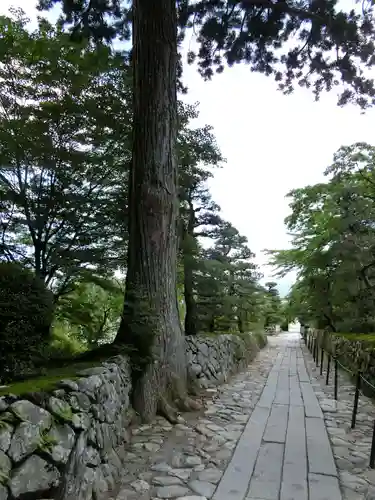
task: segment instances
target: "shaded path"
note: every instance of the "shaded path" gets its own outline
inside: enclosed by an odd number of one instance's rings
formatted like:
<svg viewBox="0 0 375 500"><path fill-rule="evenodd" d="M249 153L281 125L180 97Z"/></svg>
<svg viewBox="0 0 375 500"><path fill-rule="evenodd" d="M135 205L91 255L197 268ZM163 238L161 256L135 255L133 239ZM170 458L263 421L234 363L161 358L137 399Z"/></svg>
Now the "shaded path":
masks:
<svg viewBox="0 0 375 500"><path fill-rule="evenodd" d="M204 409L196 414L187 413L182 423L172 427L163 419L159 418L152 424L132 429L127 443L121 453L125 465L120 483L115 486L117 493L112 499L127 500L342 500L334 461L321 408L306 368L298 333L288 333L269 338L269 346L259 353L246 372L238 374L216 389L209 389ZM355 497L345 496L345 500L365 500L363 496L358 496L356 485ZM306 353L307 367L310 362L310 355ZM365 499L375 500L375 496Z"/></svg>
<svg viewBox="0 0 375 500"><path fill-rule="evenodd" d="M222 478L214 495L213 500L314 500L341 500L341 496L335 464L321 409L306 371L298 334L284 334L272 340L280 349L259 400L254 409L234 452L233 456Z"/></svg>

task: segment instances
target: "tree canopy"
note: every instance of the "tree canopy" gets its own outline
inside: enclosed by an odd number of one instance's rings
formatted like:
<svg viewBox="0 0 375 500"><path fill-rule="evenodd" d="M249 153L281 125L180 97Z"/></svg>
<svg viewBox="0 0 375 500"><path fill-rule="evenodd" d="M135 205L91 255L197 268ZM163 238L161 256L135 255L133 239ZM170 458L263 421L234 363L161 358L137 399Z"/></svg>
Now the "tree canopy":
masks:
<svg viewBox="0 0 375 500"><path fill-rule="evenodd" d="M375 228L374 224L375 210L375 147L368 144L359 143L340 148L335 155L333 164L326 169L327 182L295 190L289 193L291 214L286 221L287 227L293 236L291 249L271 252L273 264L277 266L282 274L294 268L298 273L298 279L292 289L289 297L292 309L301 322L306 323L312 322L316 326L333 330L357 333L364 333L375 330L375 311L373 306L375 287Z"/></svg>
<svg viewBox="0 0 375 500"><path fill-rule="evenodd" d="M178 0L177 5L179 41L195 32L197 48L188 52L188 63L197 62L200 74L205 78L211 78L215 72L222 72L227 64L246 63L254 71L273 76L284 93L291 93L296 86L311 88L317 99L323 91L339 87L339 105L354 102L363 108L374 104L375 92L374 85L368 71L375 63L374 50L374 20L371 0L365 0L360 4L353 3L353 8L344 11L337 0L292 1L246 0ZM39 6L42 11L60 3L62 10L61 21L72 29L76 39L85 38L110 42L115 38L130 39L130 24L134 7L129 1L115 0L104 2L100 0L85 0L78 3L71 0L40 0Z"/></svg>
<svg viewBox="0 0 375 500"><path fill-rule="evenodd" d="M374 63L374 30L372 2L364 2L361 9L342 10L336 0L299 1L235 0L163 0L135 0L131 2L92 0L40 0L40 9L48 9L58 3L62 8L60 25L68 27L73 39L93 42L99 47L116 39L128 39L132 33L131 57L133 76L133 133L129 188L129 232L124 309L116 342L132 346L135 352L133 368L134 406L145 419L151 419L157 410L174 422L178 420L176 409L198 409L195 403L187 394L186 359L178 313L177 289L179 244L179 212L178 165L176 154L178 123L177 89L181 73L181 61L178 55L178 44L192 32L196 34L197 49L189 52L188 62L198 61L198 69L204 78L210 78L215 71L222 72L225 64L247 63L252 71L274 76L283 91L289 94L296 85L310 88L318 99L322 91L338 88L340 105L353 102L364 108L373 104L375 93L373 82L368 75ZM194 295L194 269L190 269L190 285L189 326L193 329L197 314ZM219 244L213 260L224 267L232 264L230 253L216 258L224 247ZM234 279L235 269L227 267L226 274ZM251 256L248 252L246 257L238 257L241 264ZM229 283L232 298L236 288ZM194 212L190 210L191 219L195 218ZM248 262L247 275L252 268ZM240 250L233 246L234 253Z"/></svg>
<svg viewBox="0 0 375 500"><path fill-rule="evenodd" d="M374 104L375 91L370 72L375 63L373 10L371 1L344 11L336 0L178 0L135 0L131 2L116 0L40 0L40 10L61 6L61 15L56 28L41 20L37 33L29 34L20 20L15 24L4 18L3 83L10 72L12 85L3 91L3 172L1 188L4 214L2 256L30 267L59 295L73 293L76 286L84 294L88 289L78 283L85 277L113 279L114 268L126 270L125 300L115 344L132 346L133 406L146 421L158 411L174 422L178 421L177 409L197 409L197 403L188 396L186 360L177 296L181 274L186 305L185 330L193 335L201 331L233 330L246 331L259 306L267 326L280 319L281 302L272 283L263 288L246 239L228 221L224 221L206 186L212 168L223 162L209 127L191 130L188 124L193 110L179 106L176 92L181 89L183 64L177 50L186 36L197 35L187 60L197 64L199 73L206 79L236 63L247 63L252 71L275 77L282 91L289 94L296 86L309 87L317 100L323 91L338 90L340 106L352 101L363 109ZM276 253L274 257L284 269L297 266L301 276L294 292L307 299L309 315L334 329L348 304L355 304L357 315L368 329L372 321L367 298L372 285L371 215L363 202L371 190L370 173L362 170L350 172L351 183L348 195L348 172L337 159L328 188L317 186L294 192L293 213L287 224L296 234L292 251ZM112 41L131 39L132 43L128 54L117 54ZM354 271L359 277L349 294L341 279ZM357 244L366 249L359 258L350 257ZM313 288L320 291L313 304L307 292ZM212 239L210 249L201 244L201 236ZM353 221L352 210L362 218ZM323 293L330 298L322 305Z"/></svg>
<svg viewBox="0 0 375 500"><path fill-rule="evenodd" d="M54 293L53 315L43 334L43 345L28 346L24 356L68 357L113 341L119 325L124 298L124 274L127 268L129 165L131 161L132 107L131 69L122 56L103 46L98 48L83 40L75 42L59 27L42 20L35 29L29 30L24 13L17 11L10 17L0 16L0 35L3 41L1 54L0 121L0 207L1 229L0 260L34 277L46 293ZM186 335L227 332L238 333L263 328L267 301L266 293L259 283L261 276L253 261L254 256L245 239L231 223L225 221L209 190L209 179L225 163L211 126L197 126L193 123L199 115L199 105L178 102L177 157L179 181L178 202L180 209L178 220L179 238L177 285L180 292L180 320ZM21 359L22 338L16 345Z"/></svg>

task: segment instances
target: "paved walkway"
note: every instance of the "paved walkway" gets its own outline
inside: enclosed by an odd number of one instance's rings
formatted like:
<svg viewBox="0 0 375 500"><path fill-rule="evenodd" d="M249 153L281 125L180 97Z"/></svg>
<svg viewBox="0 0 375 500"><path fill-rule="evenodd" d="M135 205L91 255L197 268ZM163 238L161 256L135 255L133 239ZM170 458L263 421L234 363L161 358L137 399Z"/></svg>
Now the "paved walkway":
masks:
<svg viewBox="0 0 375 500"><path fill-rule="evenodd" d="M282 334L270 339L270 345L260 353L245 373L240 373L225 384L209 391L213 397L206 400L205 409L198 414L185 414L185 422L172 427L163 419L158 419L152 424L133 429L129 442L122 454L126 465L116 500L342 500L335 464L322 411L316 396L317 384L313 385L306 370L299 334ZM365 488L353 475L345 478L350 487L343 500L375 500L375 496L357 496ZM346 431L334 428L334 420L327 420L328 429L342 434ZM335 418L333 413L326 414L326 418ZM311 356L306 353L307 367ZM356 454L355 461L363 460Z"/></svg>
<svg viewBox="0 0 375 500"><path fill-rule="evenodd" d="M298 334L286 334L278 337L280 349L261 396L247 423L230 462L222 478L214 495L213 500L335 500L341 500L341 496L335 464L321 409L306 371Z"/></svg>

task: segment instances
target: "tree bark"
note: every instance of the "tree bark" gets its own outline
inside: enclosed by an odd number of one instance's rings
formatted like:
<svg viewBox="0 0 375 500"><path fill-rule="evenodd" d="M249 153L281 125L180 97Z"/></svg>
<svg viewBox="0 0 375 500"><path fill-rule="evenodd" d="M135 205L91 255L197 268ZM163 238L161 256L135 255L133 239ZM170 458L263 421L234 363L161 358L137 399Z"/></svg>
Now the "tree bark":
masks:
<svg viewBox="0 0 375 500"><path fill-rule="evenodd" d="M133 406L144 421L150 421L158 410L173 422L178 421L177 409L196 409L200 406L187 397L187 376L185 346L178 313L177 290L177 223L178 211L176 146L177 118L176 73L177 67L177 24L175 0L133 0L133 63L134 93L133 156L129 187L129 241L125 301L122 319L116 339L117 343L130 345L133 350L131 354L133 373Z"/></svg>
<svg viewBox="0 0 375 500"><path fill-rule="evenodd" d="M197 307L194 295L194 278L193 267L194 259L192 245L192 241L194 237L195 219L195 215L194 208L191 201L189 199L189 206L188 221L186 227L184 227L183 242L183 253L184 275L184 295L186 311L185 318L185 335L193 336L197 335Z"/></svg>

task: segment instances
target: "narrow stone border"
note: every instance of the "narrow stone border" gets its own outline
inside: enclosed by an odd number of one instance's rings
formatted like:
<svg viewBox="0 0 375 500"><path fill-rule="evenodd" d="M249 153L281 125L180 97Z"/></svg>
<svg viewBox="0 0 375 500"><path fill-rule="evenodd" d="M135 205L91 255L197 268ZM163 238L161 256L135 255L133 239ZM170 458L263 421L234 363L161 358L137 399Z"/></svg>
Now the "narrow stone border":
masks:
<svg viewBox="0 0 375 500"><path fill-rule="evenodd" d="M324 364L323 375L320 375L320 368L317 368L308 349L304 345L303 350L306 366L311 379L313 388L323 412L326 425L339 475L339 481L344 500L375 500L375 470L369 469L369 461L373 428L373 424L375 417L375 406L369 397L360 395L356 428L351 430L351 421L354 398L355 386L346 372L338 371L338 402L334 400L333 372L329 386L325 386L326 374L326 364Z"/></svg>

